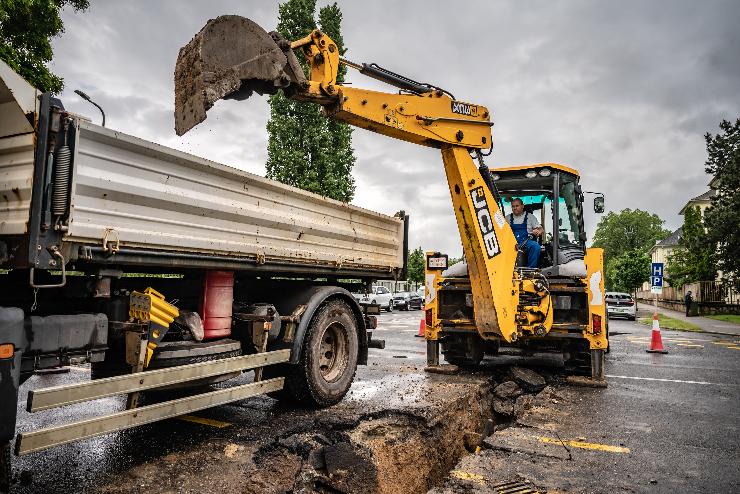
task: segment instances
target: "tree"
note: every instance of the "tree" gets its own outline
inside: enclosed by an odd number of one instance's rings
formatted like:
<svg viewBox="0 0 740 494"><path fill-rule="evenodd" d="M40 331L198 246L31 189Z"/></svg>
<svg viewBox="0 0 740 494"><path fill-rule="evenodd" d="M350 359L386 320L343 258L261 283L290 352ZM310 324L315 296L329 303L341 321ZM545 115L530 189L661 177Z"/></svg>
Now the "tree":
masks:
<svg viewBox="0 0 740 494"><path fill-rule="evenodd" d="M647 281L650 271L651 259L646 253L638 251L631 251L612 258L607 262L605 270L611 274L607 276L607 284L610 290L624 292L631 292L639 287L643 282Z"/></svg>
<svg viewBox="0 0 740 494"><path fill-rule="evenodd" d="M0 0L0 58L31 84L43 92L59 93L63 87L63 79L50 71L46 64L52 60L53 52L49 39L64 33L64 26L58 12L68 4L76 11L85 11L89 6L89 0Z"/></svg>
<svg viewBox="0 0 740 494"><path fill-rule="evenodd" d="M606 286L610 289L616 289L617 284L623 287L632 283L633 278L622 274L618 271L623 267L630 267L639 266L643 257L648 258L648 263L642 276L640 283L647 280L650 272L648 251L657 242L672 233L662 227L664 221L654 214L640 210L623 209L620 213L610 212L601 219L595 232L593 246L604 248L605 276Z"/></svg>
<svg viewBox="0 0 740 494"><path fill-rule="evenodd" d="M701 210L697 207L687 207L684 214L684 223L678 246L669 257L666 273L667 281L674 286L680 286L697 281L712 281L716 278L715 257L715 244L710 239L705 229L701 216Z"/></svg>
<svg viewBox="0 0 740 494"><path fill-rule="evenodd" d="M425 273L425 256L420 246L412 251L409 251L408 257L407 274L407 280L411 282L420 283L424 283Z"/></svg>
<svg viewBox="0 0 740 494"><path fill-rule="evenodd" d="M713 176L712 185L718 194L713 198L711 207L706 210L704 219L708 232L708 238L716 247L716 257L718 261L718 268L722 270L724 278L733 283L736 289L740 290L740 220L740 118L733 124L729 121L723 120L719 126L722 132L714 136L709 133L705 135L708 156L705 166L705 171Z"/></svg>
<svg viewBox="0 0 740 494"><path fill-rule="evenodd" d="M266 165L267 177L313 192L348 203L354 196L355 186L351 171L355 162L354 152L351 146L351 129L347 124L329 120L322 116L319 105L288 100L281 92L270 98L271 116L267 126L268 134L268 157ZM279 6L279 22L277 30L284 37L292 40L304 37L317 27L314 17L316 0L289 0ZM336 42L340 55L346 52L340 30L342 15L336 3L322 8L319 13L319 26ZM347 68L340 64L336 82L342 82ZM308 70L306 62L299 56L299 60L306 74Z"/></svg>

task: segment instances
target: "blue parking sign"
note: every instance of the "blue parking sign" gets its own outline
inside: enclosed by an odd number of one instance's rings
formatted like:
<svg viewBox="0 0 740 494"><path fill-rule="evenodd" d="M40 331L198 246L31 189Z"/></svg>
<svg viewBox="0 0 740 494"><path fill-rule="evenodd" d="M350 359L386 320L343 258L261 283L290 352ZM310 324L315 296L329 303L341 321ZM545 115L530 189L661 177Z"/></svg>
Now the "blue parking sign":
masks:
<svg viewBox="0 0 740 494"><path fill-rule="evenodd" d="M655 263L655 262L651 264L651 273L650 277L651 283L651 293L662 293L663 281L664 267L664 263Z"/></svg>

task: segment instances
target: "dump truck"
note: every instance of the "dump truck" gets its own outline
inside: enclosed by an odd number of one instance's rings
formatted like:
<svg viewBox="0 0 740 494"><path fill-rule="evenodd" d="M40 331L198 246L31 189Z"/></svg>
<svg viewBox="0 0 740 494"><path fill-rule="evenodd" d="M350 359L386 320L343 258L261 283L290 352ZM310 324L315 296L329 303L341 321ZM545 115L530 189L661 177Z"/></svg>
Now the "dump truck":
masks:
<svg viewBox="0 0 740 494"><path fill-rule="evenodd" d="M360 305L350 293L369 288L374 280L404 278L409 218L402 212L392 217L329 199L108 128L66 110L62 100L37 90L0 61L0 492L9 489L11 442L15 436L15 454L23 455L80 439L116 431L264 393L321 407L340 401L351 385L357 365L366 364L378 307ZM62 366L89 364L92 380L48 389L31 389L25 401L29 413L114 395L127 396L125 411L15 434L19 385L38 372ZM254 382L203 392L188 397L140 406L139 393L220 382L254 369Z"/></svg>
<svg viewBox="0 0 740 494"><path fill-rule="evenodd" d="M562 352L569 367L603 385L605 352L608 348L607 325L604 297L603 250L586 247L583 204L586 192L581 188L577 171L560 164L490 169L483 159L493 151L490 112L484 105L456 99L450 91L406 77L373 63L357 63L340 55L338 47L326 33L315 30L299 40L287 40L277 32L268 33L251 20L238 16L223 16L211 20L180 52L175 74L176 105L175 128L180 135L206 119L208 109L219 99L245 100L254 94L283 92L289 99L321 105L324 116L410 143L439 149L466 262L447 272L447 257L433 252L426 256L426 320L427 360L430 366L439 365L440 346L448 362L474 364L503 345L524 350L551 350ZM338 84L337 75L340 63L396 88L396 93L367 90L355 85ZM526 221L523 225L504 214L515 201ZM541 216L540 227L533 233L527 224L528 214ZM603 212L604 195L595 195L595 212ZM295 52L303 54L307 68L305 74ZM526 247L529 263L522 263Z"/></svg>

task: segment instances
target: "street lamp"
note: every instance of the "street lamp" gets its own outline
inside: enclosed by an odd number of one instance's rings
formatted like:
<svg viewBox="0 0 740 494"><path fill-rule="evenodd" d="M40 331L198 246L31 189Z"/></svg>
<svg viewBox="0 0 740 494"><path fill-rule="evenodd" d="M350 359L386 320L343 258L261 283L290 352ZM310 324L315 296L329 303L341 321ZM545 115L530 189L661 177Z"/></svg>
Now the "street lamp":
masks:
<svg viewBox="0 0 740 494"><path fill-rule="evenodd" d="M79 96L93 105L98 108L102 115L102 126L105 127L105 121L106 119L105 114L101 106L94 102L87 94L82 91L78 89L77 88L74 92L79 95Z"/></svg>

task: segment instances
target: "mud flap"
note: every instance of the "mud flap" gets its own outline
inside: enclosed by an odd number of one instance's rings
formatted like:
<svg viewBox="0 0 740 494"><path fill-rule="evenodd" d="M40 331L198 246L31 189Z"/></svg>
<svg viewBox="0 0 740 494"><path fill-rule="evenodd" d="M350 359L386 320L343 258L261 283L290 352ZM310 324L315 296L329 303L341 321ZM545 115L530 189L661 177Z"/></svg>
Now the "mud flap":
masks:
<svg viewBox="0 0 740 494"><path fill-rule="evenodd" d="M18 395L18 391L20 380L21 358L24 342L24 314L22 310L17 308L6 308L0 307L0 343L12 343L16 349L12 357L0 360L0 446L13 439L15 432Z"/></svg>

